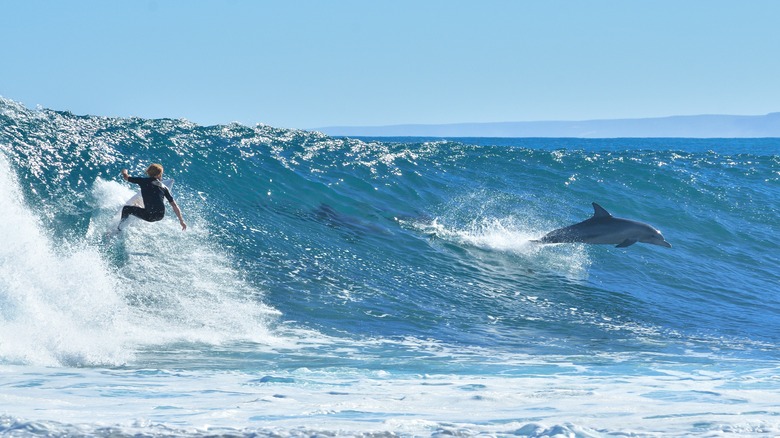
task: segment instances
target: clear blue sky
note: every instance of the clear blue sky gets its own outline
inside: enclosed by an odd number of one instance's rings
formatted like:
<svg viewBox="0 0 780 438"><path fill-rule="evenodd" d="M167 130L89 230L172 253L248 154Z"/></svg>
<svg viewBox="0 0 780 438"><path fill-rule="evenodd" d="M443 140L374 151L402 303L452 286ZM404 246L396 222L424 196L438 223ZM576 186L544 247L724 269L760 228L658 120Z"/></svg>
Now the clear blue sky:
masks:
<svg viewBox="0 0 780 438"><path fill-rule="evenodd" d="M602 119L701 114L763 114L780 110L780 0L535 1L373 0L356 1L296 0L106 0L84 1L0 0L0 95L25 104L94 115L183 118L205 125L237 122L299 128L348 125Z"/></svg>

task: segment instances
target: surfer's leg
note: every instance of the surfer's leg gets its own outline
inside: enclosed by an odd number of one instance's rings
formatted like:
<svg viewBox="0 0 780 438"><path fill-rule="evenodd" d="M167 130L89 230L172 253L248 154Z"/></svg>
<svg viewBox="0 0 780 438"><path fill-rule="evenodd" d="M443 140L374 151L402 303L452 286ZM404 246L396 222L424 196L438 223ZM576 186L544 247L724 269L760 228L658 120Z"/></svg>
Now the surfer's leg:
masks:
<svg viewBox="0 0 780 438"><path fill-rule="evenodd" d="M143 208L135 206L125 206L122 210L120 223L117 228L121 231L121 224L131 215L135 216L145 221L150 222L155 222L161 220L164 216L165 211L149 211Z"/></svg>
<svg viewBox="0 0 780 438"><path fill-rule="evenodd" d="M124 206L121 213L121 219L117 227L118 230L121 231L121 226L127 218L131 215L138 217L145 220L146 214L145 209L135 206Z"/></svg>
<svg viewBox="0 0 780 438"><path fill-rule="evenodd" d="M131 215L142 218L145 216L145 209L135 206L124 206L121 213L121 217L123 220L128 218Z"/></svg>
<svg viewBox="0 0 780 438"><path fill-rule="evenodd" d="M146 221L151 222L156 222L162 220L164 216L164 214L158 214L160 213L154 214L156 213L150 213L145 219Z"/></svg>

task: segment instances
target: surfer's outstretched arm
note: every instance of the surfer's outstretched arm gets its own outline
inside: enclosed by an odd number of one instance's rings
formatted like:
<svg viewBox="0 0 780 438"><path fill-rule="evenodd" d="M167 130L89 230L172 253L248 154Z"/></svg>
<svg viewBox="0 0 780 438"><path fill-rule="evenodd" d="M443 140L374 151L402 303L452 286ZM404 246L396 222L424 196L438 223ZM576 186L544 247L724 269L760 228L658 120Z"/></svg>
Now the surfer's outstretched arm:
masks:
<svg viewBox="0 0 780 438"><path fill-rule="evenodd" d="M182 214L180 209L175 201L169 201L174 211L180 222L182 229L182 231L185 231L187 227L186 223L184 222Z"/></svg>
<svg viewBox="0 0 780 438"><path fill-rule="evenodd" d="M122 177L127 181L129 178L129 174L127 169L123 169L121 172Z"/></svg>

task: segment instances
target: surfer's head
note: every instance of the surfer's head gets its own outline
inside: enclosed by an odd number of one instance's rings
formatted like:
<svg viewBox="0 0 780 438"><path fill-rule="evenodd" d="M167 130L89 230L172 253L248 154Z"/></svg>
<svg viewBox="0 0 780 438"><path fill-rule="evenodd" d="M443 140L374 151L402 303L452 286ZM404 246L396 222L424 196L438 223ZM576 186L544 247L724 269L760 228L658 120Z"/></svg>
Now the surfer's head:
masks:
<svg viewBox="0 0 780 438"><path fill-rule="evenodd" d="M155 178L159 178L162 176L163 172L163 167L161 164L153 163L147 168L146 172L149 177Z"/></svg>

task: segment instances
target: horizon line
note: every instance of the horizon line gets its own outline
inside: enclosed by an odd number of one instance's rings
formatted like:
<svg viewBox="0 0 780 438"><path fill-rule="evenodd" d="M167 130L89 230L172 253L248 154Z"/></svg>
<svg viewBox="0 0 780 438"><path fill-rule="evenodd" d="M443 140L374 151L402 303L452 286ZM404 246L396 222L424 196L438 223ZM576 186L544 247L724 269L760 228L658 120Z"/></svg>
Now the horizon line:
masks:
<svg viewBox="0 0 780 438"><path fill-rule="evenodd" d="M460 122L413 122L382 124L371 124L363 125L343 124L322 126L317 128L300 128L306 130L311 130L341 128L379 128L396 127L419 126L444 126L471 125L498 124L537 123L579 123L602 122L653 120L680 118L711 117L752 118L780 115L780 111L774 111L763 114L740 114L708 113L681 115L634 117L601 118L579 119L553 119L531 120L515 120L495 121L473 122L464 121Z"/></svg>

